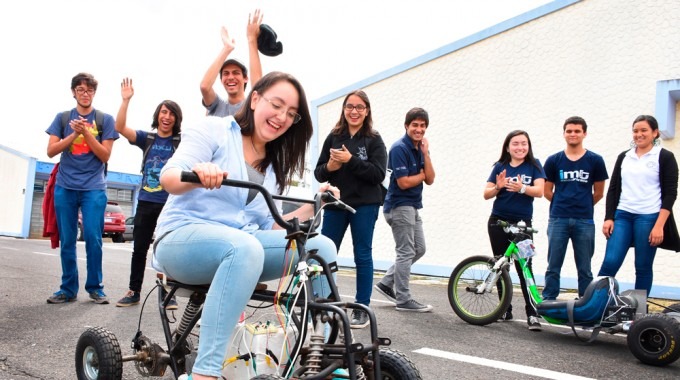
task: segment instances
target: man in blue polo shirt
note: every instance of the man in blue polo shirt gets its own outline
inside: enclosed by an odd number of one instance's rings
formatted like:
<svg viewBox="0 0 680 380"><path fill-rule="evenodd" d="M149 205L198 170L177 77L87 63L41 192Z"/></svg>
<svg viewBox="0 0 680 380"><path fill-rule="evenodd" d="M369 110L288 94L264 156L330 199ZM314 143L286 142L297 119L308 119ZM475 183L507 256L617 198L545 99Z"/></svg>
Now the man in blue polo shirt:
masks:
<svg viewBox="0 0 680 380"><path fill-rule="evenodd" d="M567 119L563 126L563 133L567 146L565 150L549 156L544 165L546 177L544 195L550 203L550 216L547 232L549 241L548 254L548 266L545 276L545 285L542 296L546 300L555 300L560 293L560 273L565 258L568 241L571 239L578 276L578 291L579 297L583 296L585 289L592 280L591 261L594 252L595 228L593 217L594 206L603 196L605 181L608 177L603 157L583 147L583 141L587 134L587 124L583 118L575 116Z"/></svg>
<svg viewBox="0 0 680 380"><path fill-rule="evenodd" d="M429 124L429 114L422 108L413 108L405 115L405 135L391 146L389 153L388 167L392 172L388 189L383 208L384 217L392 230L396 245L396 259L383 278L375 287L377 291L396 304L396 311L427 312L432 311L432 306L419 303L411 297L409 286L411 266L425 254L426 248L422 220L418 212L422 207L422 199L423 183L430 185L434 182L435 172L431 161L428 141L424 136Z"/></svg>

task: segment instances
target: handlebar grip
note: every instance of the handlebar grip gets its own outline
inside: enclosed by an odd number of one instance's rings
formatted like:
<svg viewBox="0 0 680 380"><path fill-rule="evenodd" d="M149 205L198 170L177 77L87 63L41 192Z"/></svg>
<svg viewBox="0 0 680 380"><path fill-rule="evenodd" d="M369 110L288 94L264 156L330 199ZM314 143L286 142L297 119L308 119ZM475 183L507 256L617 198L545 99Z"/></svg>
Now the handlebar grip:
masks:
<svg viewBox="0 0 680 380"><path fill-rule="evenodd" d="M196 173L192 171L183 171L181 172L181 176L180 178L181 182L200 183L200 179Z"/></svg>
<svg viewBox="0 0 680 380"><path fill-rule="evenodd" d="M341 208L348 211L353 214L355 215L356 211L355 209L336 198L331 191L325 191L325 192L321 194L321 200L325 202Z"/></svg>

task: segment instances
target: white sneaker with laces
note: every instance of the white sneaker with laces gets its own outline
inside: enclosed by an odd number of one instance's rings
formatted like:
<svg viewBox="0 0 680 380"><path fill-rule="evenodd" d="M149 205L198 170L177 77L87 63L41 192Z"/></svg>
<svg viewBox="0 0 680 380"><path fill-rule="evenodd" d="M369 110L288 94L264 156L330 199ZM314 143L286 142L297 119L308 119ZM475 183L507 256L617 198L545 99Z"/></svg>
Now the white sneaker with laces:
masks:
<svg viewBox="0 0 680 380"><path fill-rule="evenodd" d="M528 325L528 329L532 331L541 331L542 327L537 316L530 316L527 321Z"/></svg>

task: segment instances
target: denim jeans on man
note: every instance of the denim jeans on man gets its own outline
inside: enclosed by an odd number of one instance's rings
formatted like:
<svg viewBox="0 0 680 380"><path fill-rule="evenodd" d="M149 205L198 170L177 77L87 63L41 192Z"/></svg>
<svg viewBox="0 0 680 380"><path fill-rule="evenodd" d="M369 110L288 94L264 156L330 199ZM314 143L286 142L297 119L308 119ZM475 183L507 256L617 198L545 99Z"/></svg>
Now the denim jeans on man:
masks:
<svg viewBox="0 0 680 380"><path fill-rule="evenodd" d="M79 285L76 244L78 229L78 211L81 210L82 215L83 235L85 240L87 273L85 288L88 293L103 289L102 256L102 237L104 225L104 215L107 202L106 190L70 190L57 185L54 190L54 201L61 247L62 282L60 288L63 293L69 297L77 296Z"/></svg>
<svg viewBox="0 0 680 380"><path fill-rule="evenodd" d="M193 371L203 375L220 377L222 364L228 345L228 340L258 281L266 281L280 278L287 269L285 257L286 247L285 230L258 231L252 234L231 227L206 223L185 225L167 234L159 241L155 251L156 264L168 275L181 282L189 284L211 284L203 308L198 354ZM332 241L324 236L316 236L308 241L306 245L307 250L318 249L319 256L329 263L336 262L336 250ZM320 276L312 281L316 293L323 297L330 295L330 288L324 276ZM297 261L297 253L290 252L292 263L289 268L295 268Z"/></svg>
<svg viewBox="0 0 680 380"><path fill-rule="evenodd" d="M595 242L595 227L593 219L563 218L550 218L547 230L549 243L548 248L548 266L545 277L545 286L542 295L545 300L555 300L560 293L560 274L566 254L568 242L571 238L578 278L578 291L579 297L583 296L585 290L593 278L591 270L591 260L594 252Z"/></svg>
<svg viewBox="0 0 680 380"><path fill-rule="evenodd" d="M147 253L153 238L153 234L157 224L158 218L163 208L164 203L160 203L144 201L138 201L134 219L133 240L133 251L131 259L131 269L129 289L136 292L141 292L147 259Z"/></svg>
<svg viewBox="0 0 680 380"><path fill-rule="evenodd" d="M641 289L646 290L648 296L651 290L653 281L653 263L657 248L649 244L649 235L660 213L644 214L637 214L621 210L616 210L615 215L613 232L607 242L605 257L598 276L615 276L620 268L630 247L635 246L635 270L636 276L635 289Z"/></svg>
<svg viewBox="0 0 680 380"><path fill-rule="evenodd" d="M384 277L380 282L384 285L394 289L398 306L411 300L409 282L412 265L420 259L426 253L426 246L423 228L422 220L417 209L412 206L400 206L390 210L390 212L383 214L392 231L396 245L396 255L395 264L390 267Z"/></svg>
<svg viewBox="0 0 680 380"><path fill-rule="evenodd" d="M335 244L338 251L349 224L351 233L354 249L354 260L356 268L356 302L365 305L369 305L372 292L374 269L373 265L372 248L373 237L380 206L377 204L356 207L356 214L343 210L326 209L324 213L322 230L322 234L332 240Z"/></svg>

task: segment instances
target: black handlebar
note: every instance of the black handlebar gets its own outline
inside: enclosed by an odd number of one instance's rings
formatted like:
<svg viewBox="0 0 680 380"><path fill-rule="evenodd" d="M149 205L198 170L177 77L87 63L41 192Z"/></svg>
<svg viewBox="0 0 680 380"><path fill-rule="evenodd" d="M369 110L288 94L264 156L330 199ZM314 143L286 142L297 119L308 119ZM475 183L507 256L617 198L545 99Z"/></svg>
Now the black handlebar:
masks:
<svg viewBox="0 0 680 380"><path fill-rule="evenodd" d="M316 213L321 206L321 201L327 202L347 210L355 214L355 210L338 199L334 197L331 192L325 192L320 195L316 195L314 200L296 198L277 195L272 195L264 186L254 183L246 181L224 178L221 185L228 186L252 189L257 191L262 194L269 209L272 216L278 225L290 231L296 229L297 223L292 223L285 220L276 207L274 199L290 201L300 203L308 203L314 205L314 213ZM182 171L180 178L181 182L200 183L200 179L196 173L192 171Z"/></svg>

